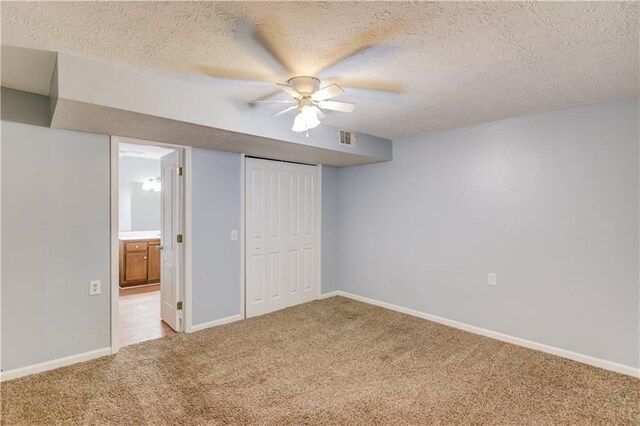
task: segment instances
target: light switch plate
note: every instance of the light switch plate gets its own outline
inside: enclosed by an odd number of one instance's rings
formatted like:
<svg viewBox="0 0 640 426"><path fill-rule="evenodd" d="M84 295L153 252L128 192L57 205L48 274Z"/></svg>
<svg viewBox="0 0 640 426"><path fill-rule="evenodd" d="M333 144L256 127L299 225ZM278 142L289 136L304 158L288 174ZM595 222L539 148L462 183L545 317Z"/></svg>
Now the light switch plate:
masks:
<svg viewBox="0 0 640 426"><path fill-rule="evenodd" d="M233 229L235 230L231 230L231 240L238 240L238 230L237 230Z"/></svg>
<svg viewBox="0 0 640 426"><path fill-rule="evenodd" d="M101 281L99 280L92 280L94 281L90 281L90 285L89 294L90 296L99 295L101 294Z"/></svg>
<svg viewBox="0 0 640 426"><path fill-rule="evenodd" d="M488 284L494 286L498 285L497 284L497 274L495 273L489 273L488 276Z"/></svg>

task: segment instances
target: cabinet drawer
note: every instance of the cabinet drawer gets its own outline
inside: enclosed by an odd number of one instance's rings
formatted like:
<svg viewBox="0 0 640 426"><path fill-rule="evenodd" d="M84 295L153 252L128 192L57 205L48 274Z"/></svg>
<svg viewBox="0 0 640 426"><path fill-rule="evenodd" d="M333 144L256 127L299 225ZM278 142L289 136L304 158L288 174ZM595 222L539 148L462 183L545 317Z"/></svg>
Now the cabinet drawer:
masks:
<svg viewBox="0 0 640 426"><path fill-rule="evenodd" d="M146 242L131 242L126 244L126 250L127 252L138 251L146 251L148 247L148 243Z"/></svg>

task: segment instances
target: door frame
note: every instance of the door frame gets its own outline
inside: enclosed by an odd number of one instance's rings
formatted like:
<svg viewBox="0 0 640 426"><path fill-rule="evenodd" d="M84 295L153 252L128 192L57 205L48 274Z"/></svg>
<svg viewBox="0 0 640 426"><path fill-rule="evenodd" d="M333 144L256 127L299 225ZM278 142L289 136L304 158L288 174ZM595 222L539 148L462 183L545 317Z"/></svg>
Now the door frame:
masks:
<svg viewBox="0 0 640 426"><path fill-rule="evenodd" d="M110 314L111 353L115 354L120 350L119 329L119 199L119 178L118 174L119 160L119 143L124 142L134 144L156 146L183 150L184 166L184 225L184 269L182 294L183 306L183 332L188 333L192 332L192 262L191 255L192 251L191 240L191 183L192 179L191 168L192 149L188 146L179 145L147 140L128 138L111 135L110 140L110 256L111 267L110 288L111 305Z"/></svg>
<svg viewBox="0 0 640 426"><path fill-rule="evenodd" d="M252 156L248 157L242 152L241 157L240 177L241 203L241 231L240 235L241 243L241 289L240 300L241 318L246 320L246 298L247 294L246 265L247 256L246 255L246 197L246 160L253 158L278 162L285 162L312 166L316 166L317 188L316 200L317 204L317 211L315 224L317 235L317 252L314 260L314 264L316 268L317 284L315 291L315 301L321 297L322 293L321 289L322 285L322 178L323 164L302 163L263 157Z"/></svg>

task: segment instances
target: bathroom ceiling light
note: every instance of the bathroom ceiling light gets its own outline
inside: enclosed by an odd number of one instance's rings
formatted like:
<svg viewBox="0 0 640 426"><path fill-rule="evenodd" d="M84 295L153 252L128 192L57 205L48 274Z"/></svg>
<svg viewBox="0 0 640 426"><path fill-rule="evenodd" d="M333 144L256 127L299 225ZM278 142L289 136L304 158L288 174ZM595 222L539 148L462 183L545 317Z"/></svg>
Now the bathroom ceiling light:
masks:
<svg viewBox="0 0 640 426"><path fill-rule="evenodd" d="M154 179L150 179L144 182L142 186L142 189L146 191L152 191L157 192L161 191L161 185L160 178L156 178Z"/></svg>

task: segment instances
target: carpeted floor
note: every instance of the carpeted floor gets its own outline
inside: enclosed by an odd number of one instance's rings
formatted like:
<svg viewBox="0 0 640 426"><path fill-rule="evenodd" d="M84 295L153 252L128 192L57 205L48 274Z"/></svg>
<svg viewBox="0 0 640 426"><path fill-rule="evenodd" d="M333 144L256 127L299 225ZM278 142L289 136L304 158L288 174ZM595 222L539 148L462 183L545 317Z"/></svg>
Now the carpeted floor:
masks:
<svg viewBox="0 0 640 426"><path fill-rule="evenodd" d="M105 424L190 425L213 424L492 424L513 425L540 424L640 424L640 380L460 331L424 320L339 297L335 297L188 335L180 334L123 348L120 354L2 384L2 424Z"/></svg>

